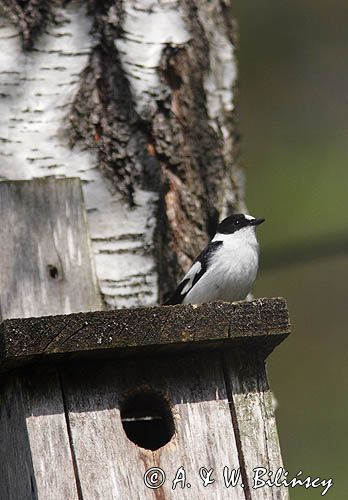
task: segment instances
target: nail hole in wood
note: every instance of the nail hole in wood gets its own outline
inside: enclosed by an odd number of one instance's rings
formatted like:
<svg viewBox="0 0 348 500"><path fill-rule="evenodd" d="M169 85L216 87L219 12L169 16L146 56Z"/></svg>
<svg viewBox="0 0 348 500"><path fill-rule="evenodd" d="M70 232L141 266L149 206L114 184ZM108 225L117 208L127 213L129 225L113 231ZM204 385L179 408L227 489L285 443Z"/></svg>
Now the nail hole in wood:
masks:
<svg viewBox="0 0 348 500"><path fill-rule="evenodd" d="M58 270L56 266L52 265L48 264L50 265L47 265L47 269L49 274L52 279L57 279L59 275L59 274Z"/></svg>
<svg viewBox="0 0 348 500"><path fill-rule="evenodd" d="M175 431L174 422L170 406L164 396L157 392L147 389L141 389L126 397L121 405L121 417L123 428L128 438L137 445L143 448L151 450L156 450L168 443L171 439Z"/></svg>

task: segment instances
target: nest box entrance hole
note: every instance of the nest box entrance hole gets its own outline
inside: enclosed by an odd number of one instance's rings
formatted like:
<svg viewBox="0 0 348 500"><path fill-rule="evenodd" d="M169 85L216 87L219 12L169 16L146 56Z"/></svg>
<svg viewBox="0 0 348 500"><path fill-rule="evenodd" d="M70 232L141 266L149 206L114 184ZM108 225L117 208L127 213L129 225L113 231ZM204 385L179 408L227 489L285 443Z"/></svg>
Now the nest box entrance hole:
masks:
<svg viewBox="0 0 348 500"><path fill-rule="evenodd" d="M171 439L175 431L174 421L169 403L165 397L158 392L145 388L141 388L126 396L121 405L121 419L124 431L129 439L137 445L143 448L151 450L156 450L168 443Z"/></svg>

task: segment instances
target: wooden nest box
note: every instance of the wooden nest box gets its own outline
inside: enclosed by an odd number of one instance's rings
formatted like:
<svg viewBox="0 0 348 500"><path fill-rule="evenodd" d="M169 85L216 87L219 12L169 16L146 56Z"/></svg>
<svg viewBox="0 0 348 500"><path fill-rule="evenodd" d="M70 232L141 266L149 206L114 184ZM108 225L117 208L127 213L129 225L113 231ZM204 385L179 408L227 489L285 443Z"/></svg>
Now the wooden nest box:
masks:
<svg viewBox="0 0 348 500"><path fill-rule="evenodd" d="M250 302L227 303L219 302L198 305L155 307L78 313L4 320L0 326L1 369L0 438L0 500L80 500L206 498L246 500L288 498L286 490L277 488L252 489L253 468L262 466L273 471L282 466L272 399L265 370L265 357L290 333L288 313L284 299L260 299ZM56 266L54 262L46 261L48 275L40 279L68 294L74 308L89 309L91 302L90 268L73 283L52 282L49 265ZM4 298L2 277L0 294L3 318L28 315L20 312L26 300L24 295L20 303ZM19 235L8 236L3 258L17 257ZM18 189L28 193L30 183L2 183L10 201ZM232 470L239 471L240 477L237 486L226 486L224 479ZM70 199L76 181L59 181ZM36 230L44 243L48 236L37 221ZM53 189L54 181L40 182L41 190ZM50 226L59 215L58 197ZM86 294L88 304L73 304ZM203 487L207 475L216 481ZM82 238L80 225L80 245L86 245L87 240ZM86 267L88 252L82 252L86 257L82 264ZM68 266L61 257L59 266ZM12 279L7 275L7 287ZM80 293L73 293L77 286Z"/></svg>

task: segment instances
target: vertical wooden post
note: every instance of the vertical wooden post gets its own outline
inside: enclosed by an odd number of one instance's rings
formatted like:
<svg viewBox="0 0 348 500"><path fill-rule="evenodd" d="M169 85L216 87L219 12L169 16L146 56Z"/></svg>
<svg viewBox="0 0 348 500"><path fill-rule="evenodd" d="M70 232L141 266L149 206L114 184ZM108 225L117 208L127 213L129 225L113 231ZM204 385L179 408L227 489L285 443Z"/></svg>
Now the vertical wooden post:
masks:
<svg viewBox="0 0 348 500"><path fill-rule="evenodd" d="M102 309L101 298L97 288L91 253L81 188L79 179L62 179L46 178L41 180L0 182L0 309L2 318L25 317ZM41 499L60 500L65 499L78 500L78 487L76 482L58 370L53 367L43 375L39 373L29 378L24 375L9 378L2 386L0 412L0 498L4 500Z"/></svg>

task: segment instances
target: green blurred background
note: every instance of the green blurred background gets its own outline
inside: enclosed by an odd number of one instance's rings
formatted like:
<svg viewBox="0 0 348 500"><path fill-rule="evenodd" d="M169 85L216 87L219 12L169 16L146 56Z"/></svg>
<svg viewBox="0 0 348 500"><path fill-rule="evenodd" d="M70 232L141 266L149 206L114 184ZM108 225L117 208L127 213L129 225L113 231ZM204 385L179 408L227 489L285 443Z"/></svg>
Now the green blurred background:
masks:
<svg viewBox="0 0 348 500"><path fill-rule="evenodd" d="M259 231L261 247L261 268L254 292L256 296L284 296L288 301L293 329L293 335L270 356L268 367L272 388L278 401L277 420L285 466L292 474L302 470L307 475L333 478L334 484L325 497L334 500L348 499L348 264L348 156L347 152L348 128L348 0L234 0L233 13L239 23L240 127L243 136L242 161L247 171L247 201L251 214L268 219ZM309 500L321 498L322 488L307 490L298 486L290 491L292 500Z"/></svg>

